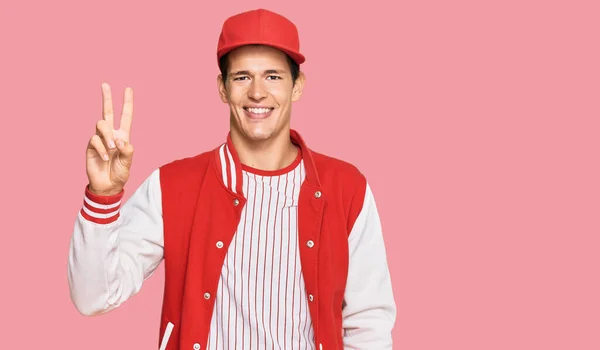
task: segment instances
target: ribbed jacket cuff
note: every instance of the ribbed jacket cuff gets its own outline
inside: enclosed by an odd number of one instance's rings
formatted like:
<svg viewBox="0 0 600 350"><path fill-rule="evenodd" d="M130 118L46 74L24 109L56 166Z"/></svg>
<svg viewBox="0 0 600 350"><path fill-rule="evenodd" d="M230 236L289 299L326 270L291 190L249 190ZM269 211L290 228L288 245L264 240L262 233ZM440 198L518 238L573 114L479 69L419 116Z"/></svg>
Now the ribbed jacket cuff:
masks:
<svg viewBox="0 0 600 350"><path fill-rule="evenodd" d="M89 189L89 185L87 185L85 189L84 201L81 210L81 215L87 220L99 224L108 224L114 222L119 218L120 212L121 200L124 194L124 190L117 194L109 196L102 196L92 193Z"/></svg>

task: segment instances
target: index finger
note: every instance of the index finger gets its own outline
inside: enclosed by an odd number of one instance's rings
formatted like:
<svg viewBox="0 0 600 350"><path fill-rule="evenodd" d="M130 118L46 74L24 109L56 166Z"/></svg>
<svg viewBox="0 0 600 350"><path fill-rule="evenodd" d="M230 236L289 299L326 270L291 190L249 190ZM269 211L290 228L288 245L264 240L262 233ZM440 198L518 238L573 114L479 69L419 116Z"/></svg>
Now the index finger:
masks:
<svg viewBox="0 0 600 350"><path fill-rule="evenodd" d="M131 87L126 87L124 94L124 102L120 124L120 128L124 133L128 142L132 123L133 111L133 91Z"/></svg>
<svg viewBox="0 0 600 350"><path fill-rule="evenodd" d="M103 83L102 86L103 108L102 112L103 114L103 119L106 120L110 127L114 129L114 120L113 105L110 86L106 83Z"/></svg>

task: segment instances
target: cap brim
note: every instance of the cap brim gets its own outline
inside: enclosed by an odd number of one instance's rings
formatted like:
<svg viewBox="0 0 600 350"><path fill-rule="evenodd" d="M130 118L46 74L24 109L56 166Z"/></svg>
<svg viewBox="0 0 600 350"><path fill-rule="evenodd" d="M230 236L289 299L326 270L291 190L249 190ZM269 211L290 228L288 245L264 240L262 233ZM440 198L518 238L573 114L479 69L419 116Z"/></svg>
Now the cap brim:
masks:
<svg viewBox="0 0 600 350"><path fill-rule="evenodd" d="M224 55L228 53L233 50L246 45L263 45L273 47L280 50L284 52L292 58L297 64L301 64L305 62L305 56L298 52L282 46L270 43L262 42L247 42L243 43L239 43L235 45L223 47L217 53L218 60Z"/></svg>

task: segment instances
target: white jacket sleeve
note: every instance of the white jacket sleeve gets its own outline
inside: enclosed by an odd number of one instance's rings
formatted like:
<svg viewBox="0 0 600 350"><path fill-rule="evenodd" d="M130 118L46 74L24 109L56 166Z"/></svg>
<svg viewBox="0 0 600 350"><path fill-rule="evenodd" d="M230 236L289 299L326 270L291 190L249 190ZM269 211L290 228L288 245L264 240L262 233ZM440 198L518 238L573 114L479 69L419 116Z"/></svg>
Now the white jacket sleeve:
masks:
<svg viewBox="0 0 600 350"><path fill-rule="evenodd" d="M368 183L367 186L363 206L357 218L349 236L349 268L345 298L345 305L343 309L344 349L364 349L375 350L392 349L392 330L394 326L396 317L396 307L393 295L391 280L387 262L386 253L380 220L374 198Z"/></svg>
<svg viewBox="0 0 600 350"><path fill-rule="evenodd" d="M144 281L152 275L163 259L163 232L162 207L159 169L155 169L121 207L121 199L123 192L114 196L95 196L86 189L83 205L77 216L70 244L68 259L68 279L71 300L81 314L90 316L104 313L115 309L140 290Z"/></svg>

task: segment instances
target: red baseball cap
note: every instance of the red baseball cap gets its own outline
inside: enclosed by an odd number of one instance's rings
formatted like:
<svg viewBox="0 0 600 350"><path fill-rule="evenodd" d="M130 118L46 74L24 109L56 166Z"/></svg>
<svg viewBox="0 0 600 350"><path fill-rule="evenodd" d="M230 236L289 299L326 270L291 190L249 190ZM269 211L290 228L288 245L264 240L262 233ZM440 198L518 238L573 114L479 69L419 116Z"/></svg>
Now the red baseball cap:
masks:
<svg viewBox="0 0 600 350"><path fill-rule="evenodd" d="M217 60L230 51L241 46L251 44L258 44L267 45L278 49L289 55L296 63L300 64L304 62L306 58L299 52L299 37L297 28L291 21L281 15L265 9L258 9L240 13L226 19L223 25L221 33L219 38L217 50Z"/></svg>

